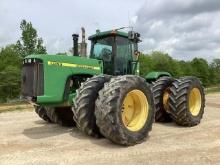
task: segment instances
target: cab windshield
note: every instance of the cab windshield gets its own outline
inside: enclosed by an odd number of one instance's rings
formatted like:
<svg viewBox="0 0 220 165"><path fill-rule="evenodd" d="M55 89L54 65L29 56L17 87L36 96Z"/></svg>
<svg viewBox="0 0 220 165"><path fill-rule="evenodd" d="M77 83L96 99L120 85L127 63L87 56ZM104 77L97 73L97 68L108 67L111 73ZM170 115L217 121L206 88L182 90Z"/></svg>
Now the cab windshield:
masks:
<svg viewBox="0 0 220 165"><path fill-rule="evenodd" d="M105 38L97 40L94 42L92 50L91 55L92 58L101 59L103 59L107 58L109 59L106 59L110 61L111 59L113 47L113 42L114 38L112 37L107 37L109 38Z"/></svg>
<svg viewBox="0 0 220 165"><path fill-rule="evenodd" d="M131 41L127 38L119 36L114 37L114 36L103 38L92 41L91 58L93 58L98 59L103 61L104 69L104 73L107 74L111 74L118 75L128 73L132 72L131 71L131 62L136 61L134 58L135 43Z"/></svg>
<svg viewBox="0 0 220 165"><path fill-rule="evenodd" d="M94 58L102 60L111 60L111 56L113 55L113 51L116 55L116 57L120 58L124 58L131 59L133 54L134 46L134 44L128 40L129 39L122 37L119 36L115 37L106 37L108 38L99 39L93 42L91 56L91 58ZM115 51L113 50L114 45L115 47ZM114 44L115 42L115 46Z"/></svg>

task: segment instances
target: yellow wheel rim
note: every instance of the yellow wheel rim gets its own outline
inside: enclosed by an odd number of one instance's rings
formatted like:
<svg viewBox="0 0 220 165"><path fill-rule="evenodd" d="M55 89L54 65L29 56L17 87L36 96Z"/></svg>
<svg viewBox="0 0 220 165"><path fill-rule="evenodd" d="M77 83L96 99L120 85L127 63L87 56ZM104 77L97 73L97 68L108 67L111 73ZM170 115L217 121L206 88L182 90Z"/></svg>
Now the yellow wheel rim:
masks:
<svg viewBox="0 0 220 165"><path fill-rule="evenodd" d="M189 108L190 112L193 116L197 116L199 114L201 107L201 94L198 88L194 88L190 91L189 100Z"/></svg>
<svg viewBox="0 0 220 165"><path fill-rule="evenodd" d="M169 92L169 88L168 88L164 91L163 98L163 106L166 111L170 110L169 109L169 106L168 101L170 93Z"/></svg>
<svg viewBox="0 0 220 165"><path fill-rule="evenodd" d="M148 101L147 98L143 92L139 90L131 90L126 96L123 102L122 107L122 120L124 125L128 130L133 131L137 131L143 128L145 124L148 117L149 109Z"/></svg>

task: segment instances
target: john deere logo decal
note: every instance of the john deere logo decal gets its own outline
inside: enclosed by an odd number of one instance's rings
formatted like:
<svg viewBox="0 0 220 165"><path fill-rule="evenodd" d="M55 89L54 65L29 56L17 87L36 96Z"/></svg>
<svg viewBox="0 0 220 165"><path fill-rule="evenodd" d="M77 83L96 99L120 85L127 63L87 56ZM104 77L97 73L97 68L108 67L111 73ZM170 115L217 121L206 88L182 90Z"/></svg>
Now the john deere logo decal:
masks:
<svg viewBox="0 0 220 165"><path fill-rule="evenodd" d="M100 67L96 67L87 65L75 64L69 63L65 63L53 61L48 61L48 65L54 65L62 67L69 67L78 68L89 69L96 70L100 70Z"/></svg>

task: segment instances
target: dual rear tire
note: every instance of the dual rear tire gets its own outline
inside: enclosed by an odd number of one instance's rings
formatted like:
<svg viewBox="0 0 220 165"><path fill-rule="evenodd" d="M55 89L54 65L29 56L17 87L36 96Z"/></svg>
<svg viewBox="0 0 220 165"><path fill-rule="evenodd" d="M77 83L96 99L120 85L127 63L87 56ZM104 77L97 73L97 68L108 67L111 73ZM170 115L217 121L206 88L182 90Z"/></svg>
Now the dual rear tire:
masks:
<svg viewBox="0 0 220 165"><path fill-rule="evenodd" d="M35 111L41 119L42 119L47 122L52 122L48 116L47 113L46 108L42 106L34 106Z"/></svg>
<svg viewBox="0 0 220 165"><path fill-rule="evenodd" d="M175 79L171 77L162 77L157 80L157 81L153 83L152 91L154 95L155 113L155 121L158 122L171 122L172 120L170 116L167 112L169 108L168 101L170 93L170 89Z"/></svg>
<svg viewBox="0 0 220 165"><path fill-rule="evenodd" d="M70 127L75 125L75 123L73 119L73 113L71 109L71 107L46 107L46 109L47 115L52 122L58 124L62 126Z"/></svg>
<svg viewBox="0 0 220 165"><path fill-rule="evenodd" d="M205 97L204 90L201 83L198 78L194 77L183 77L179 79L175 79L170 77L162 77L155 82L153 86L153 90L156 110L155 120L160 122L164 122L172 120L176 122L178 125L187 126L194 126L200 123L203 116L205 104Z"/></svg>
<svg viewBox="0 0 220 165"><path fill-rule="evenodd" d="M178 125L187 126L194 126L199 124L202 118L204 113L205 103L205 97L204 90L202 86L200 81L197 78L193 77L183 77L173 82L173 86L170 89L170 99L169 104L170 110L169 108L169 113L172 118Z"/></svg>

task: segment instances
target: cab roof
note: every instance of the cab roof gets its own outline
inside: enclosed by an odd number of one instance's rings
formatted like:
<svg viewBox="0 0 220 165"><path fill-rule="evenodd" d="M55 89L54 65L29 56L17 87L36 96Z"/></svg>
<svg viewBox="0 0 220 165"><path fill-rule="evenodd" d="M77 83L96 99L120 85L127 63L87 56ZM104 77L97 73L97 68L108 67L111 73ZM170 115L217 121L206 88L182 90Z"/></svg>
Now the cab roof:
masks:
<svg viewBox="0 0 220 165"><path fill-rule="evenodd" d="M96 34L90 36L88 39L91 40L102 38L109 36L119 36L123 37L128 38L128 33L122 31L114 30L111 30L107 31L102 31L104 32L97 31Z"/></svg>

